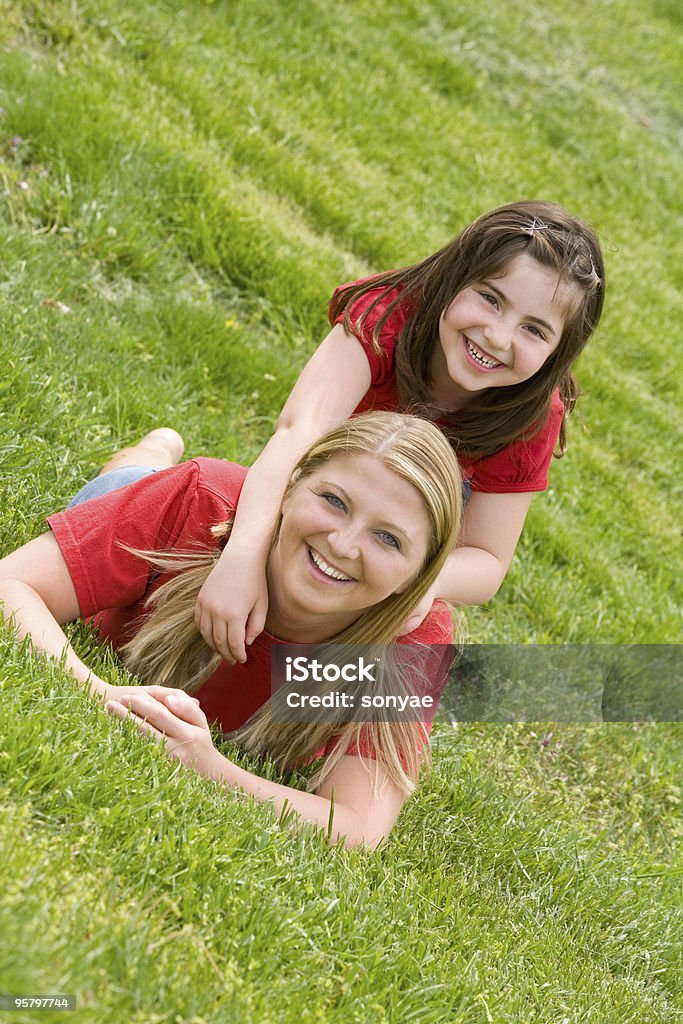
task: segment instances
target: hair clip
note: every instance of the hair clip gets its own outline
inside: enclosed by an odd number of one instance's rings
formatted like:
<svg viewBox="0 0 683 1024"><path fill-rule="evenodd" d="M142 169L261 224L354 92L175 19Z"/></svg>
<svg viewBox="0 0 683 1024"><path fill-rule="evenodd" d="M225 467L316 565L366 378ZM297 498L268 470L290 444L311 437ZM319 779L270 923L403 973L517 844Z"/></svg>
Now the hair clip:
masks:
<svg viewBox="0 0 683 1024"><path fill-rule="evenodd" d="M544 224L544 223L535 217L534 216L532 224L529 227L525 229L525 234L526 233L533 237L536 231L541 231L549 229L549 225Z"/></svg>

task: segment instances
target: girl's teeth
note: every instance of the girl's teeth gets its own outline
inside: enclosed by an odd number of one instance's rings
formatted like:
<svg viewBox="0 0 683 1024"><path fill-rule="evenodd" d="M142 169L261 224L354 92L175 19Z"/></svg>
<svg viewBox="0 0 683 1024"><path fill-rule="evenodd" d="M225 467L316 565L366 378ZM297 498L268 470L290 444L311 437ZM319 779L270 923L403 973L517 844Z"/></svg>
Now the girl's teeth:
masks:
<svg viewBox="0 0 683 1024"><path fill-rule="evenodd" d="M321 557L318 553L310 549L312 559L316 566L326 575L336 580L350 582L351 578L346 576L329 566Z"/></svg>
<svg viewBox="0 0 683 1024"><path fill-rule="evenodd" d="M477 349L475 349L469 339L465 338L469 353L480 363L487 368L493 368L503 364L487 359L481 355Z"/></svg>

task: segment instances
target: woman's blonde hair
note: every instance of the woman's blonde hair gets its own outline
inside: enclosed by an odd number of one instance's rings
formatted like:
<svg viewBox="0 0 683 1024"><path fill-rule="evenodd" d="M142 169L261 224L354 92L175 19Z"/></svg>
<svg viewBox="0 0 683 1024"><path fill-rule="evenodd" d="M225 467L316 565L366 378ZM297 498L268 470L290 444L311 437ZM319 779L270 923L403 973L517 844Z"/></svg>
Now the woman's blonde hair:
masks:
<svg viewBox="0 0 683 1024"><path fill-rule="evenodd" d="M370 455L415 487L421 496L429 519L429 543L422 564L408 587L400 594L393 594L360 615L351 625L331 639L336 644L388 644L395 638L402 623L432 586L459 537L462 512L462 487L458 465L448 441L433 423L405 414L377 412L361 415L332 429L309 448L296 465L286 489L283 501L299 483L337 455ZM213 529L219 544L212 550L177 552L136 552L161 573L174 574L148 597L146 606L150 612L134 638L122 648L125 665L144 680L193 692L217 670L221 658L209 650L195 624L194 608L198 592L213 567L232 525L228 522ZM423 725L413 722L282 723L273 718L277 693L231 736L250 751L268 754L281 769L307 760L335 739L334 748L309 783L311 789L318 786L356 742L373 751L375 762L405 794L414 790L422 762L428 759ZM395 694L397 681L386 679L393 663L388 659L383 684ZM279 522L273 544L279 536Z"/></svg>

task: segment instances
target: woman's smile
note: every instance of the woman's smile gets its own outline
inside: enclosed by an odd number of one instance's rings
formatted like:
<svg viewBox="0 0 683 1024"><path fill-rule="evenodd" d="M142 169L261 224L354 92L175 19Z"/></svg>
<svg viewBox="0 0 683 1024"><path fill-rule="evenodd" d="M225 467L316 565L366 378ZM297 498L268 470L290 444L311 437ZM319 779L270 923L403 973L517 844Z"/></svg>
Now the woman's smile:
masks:
<svg viewBox="0 0 683 1024"><path fill-rule="evenodd" d="M322 577L322 580L327 583L341 583L346 584L356 582L353 577L346 575L339 569L331 565L322 558L320 552L316 551L309 546L307 549L315 577Z"/></svg>

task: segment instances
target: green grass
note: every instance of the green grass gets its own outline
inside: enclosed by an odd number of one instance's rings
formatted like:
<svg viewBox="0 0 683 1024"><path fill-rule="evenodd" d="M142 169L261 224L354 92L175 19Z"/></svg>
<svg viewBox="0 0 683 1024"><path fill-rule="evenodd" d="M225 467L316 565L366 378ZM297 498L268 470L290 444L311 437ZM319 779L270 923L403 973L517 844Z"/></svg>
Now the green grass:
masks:
<svg viewBox="0 0 683 1024"><path fill-rule="evenodd" d="M31 538L116 447L165 422L182 430L190 453L253 461L306 357L325 333L325 301L340 281L422 258L488 207L530 195L556 199L594 223L604 243L609 277L605 319L580 363L583 420L572 423L568 457L553 466L549 491L535 499L512 569L497 599L467 615L470 638L477 642L674 643L680 636L680 358L675 341L680 329L680 12L665 0L581 4L356 0L344 4L0 1L0 552ZM407 806L387 847L375 856L329 848L312 830L297 838L264 807L220 795L88 705L59 670L14 647L2 634L2 787L4 862L0 991L75 992L82 1008L73 1018L153 1022L248 1021L671 1022L681 1014L680 725L468 726L439 730L433 777ZM121 668L78 629L76 636L113 680Z"/></svg>

